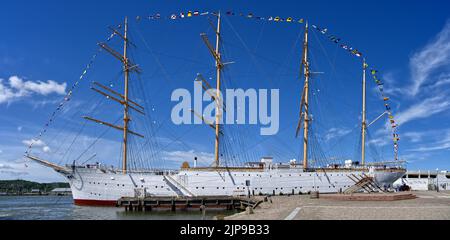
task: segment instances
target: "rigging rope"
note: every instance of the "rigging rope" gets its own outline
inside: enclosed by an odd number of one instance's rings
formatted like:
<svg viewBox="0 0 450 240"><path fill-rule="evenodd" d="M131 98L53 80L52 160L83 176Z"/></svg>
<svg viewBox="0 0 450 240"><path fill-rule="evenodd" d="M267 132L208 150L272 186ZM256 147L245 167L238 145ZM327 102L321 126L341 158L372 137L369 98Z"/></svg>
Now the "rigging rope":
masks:
<svg viewBox="0 0 450 240"><path fill-rule="evenodd" d="M54 121L58 112L63 109L66 103L70 101L74 91L82 80L83 80L92 66L99 53L103 50L100 46L93 56L92 56L89 62L79 78L72 86L69 91L66 95L63 100L52 114L50 118L46 124L45 124L43 129L33 141L29 144L28 148L24 154L29 155L34 144L41 139L43 135L47 132L49 127ZM107 39L106 42L109 42L116 34L114 31Z"/></svg>

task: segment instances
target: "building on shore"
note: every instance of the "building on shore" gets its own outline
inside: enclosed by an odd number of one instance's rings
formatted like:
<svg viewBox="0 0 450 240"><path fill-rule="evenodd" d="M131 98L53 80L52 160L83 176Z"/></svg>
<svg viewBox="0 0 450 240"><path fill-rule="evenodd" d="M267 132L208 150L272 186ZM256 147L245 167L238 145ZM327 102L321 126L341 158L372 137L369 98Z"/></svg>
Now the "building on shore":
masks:
<svg viewBox="0 0 450 240"><path fill-rule="evenodd" d="M407 185L414 191L446 190L450 190L450 172L446 171L426 171L420 170L418 171L408 171L403 178L399 179L394 183L394 187L399 187L403 185Z"/></svg>
<svg viewBox="0 0 450 240"><path fill-rule="evenodd" d="M67 196L72 195L72 192L70 188L57 188L53 189L50 193L50 195L63 196Z"/></svg>

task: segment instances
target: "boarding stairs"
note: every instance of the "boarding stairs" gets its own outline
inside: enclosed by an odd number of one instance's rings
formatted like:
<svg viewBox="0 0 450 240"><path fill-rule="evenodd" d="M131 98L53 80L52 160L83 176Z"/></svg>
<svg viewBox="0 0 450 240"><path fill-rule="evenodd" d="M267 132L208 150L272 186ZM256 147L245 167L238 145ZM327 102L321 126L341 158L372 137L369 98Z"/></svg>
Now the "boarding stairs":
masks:
<svg viewBox="0 0 450 240"><path fill-rule="evenodd" d="M186 188L180 183L171 176L169 175L165 175L164 178L166 182L173 191L180 197L195 197L195 195Z"/></svg>
<svg viewBox="0 0 450 240"><path fill-rule="evenodd" d="M352 175L347 176L356 184L344 191L344 194L348 194L348 195L356 193L362 191L369 193L384 192L385 192L376 182L373 177L367 176L366 174L362 174L362 176L357 176L354 174L350 174Z"/></svg>

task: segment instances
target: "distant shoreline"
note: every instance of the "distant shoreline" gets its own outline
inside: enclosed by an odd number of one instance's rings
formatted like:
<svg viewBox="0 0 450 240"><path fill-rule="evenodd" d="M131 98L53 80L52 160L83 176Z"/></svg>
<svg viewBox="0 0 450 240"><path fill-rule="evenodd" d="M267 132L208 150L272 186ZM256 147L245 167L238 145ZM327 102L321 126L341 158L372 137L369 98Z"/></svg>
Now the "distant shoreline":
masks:
<svg viewBox="0 0 450 240"><path fill-rule="evenodd" d="M0 180L0 196L35 196L58 195L70 195L70 185L67 183L58 182L60 183L40 183L22 180Z"/></svg>

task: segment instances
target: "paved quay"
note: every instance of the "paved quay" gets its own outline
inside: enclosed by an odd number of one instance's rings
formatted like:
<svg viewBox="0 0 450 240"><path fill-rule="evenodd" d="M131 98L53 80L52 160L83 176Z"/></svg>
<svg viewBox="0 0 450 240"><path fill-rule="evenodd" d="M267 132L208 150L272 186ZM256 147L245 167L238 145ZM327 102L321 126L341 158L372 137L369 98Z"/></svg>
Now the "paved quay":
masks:
<svg viewBox="0 0 450 240"><path fill-rule="evenodd" d="M271 198L272 203L268 202L261 204L258 208L254 210L254 214L249 215L244 212L224 218L227 220L450 220L450 191L442 191L440 192L412 192L418 198L410 200L379 202L381 201L347 201L324 199L311 199L309 195L297 196L275 196Z"/></svg>

